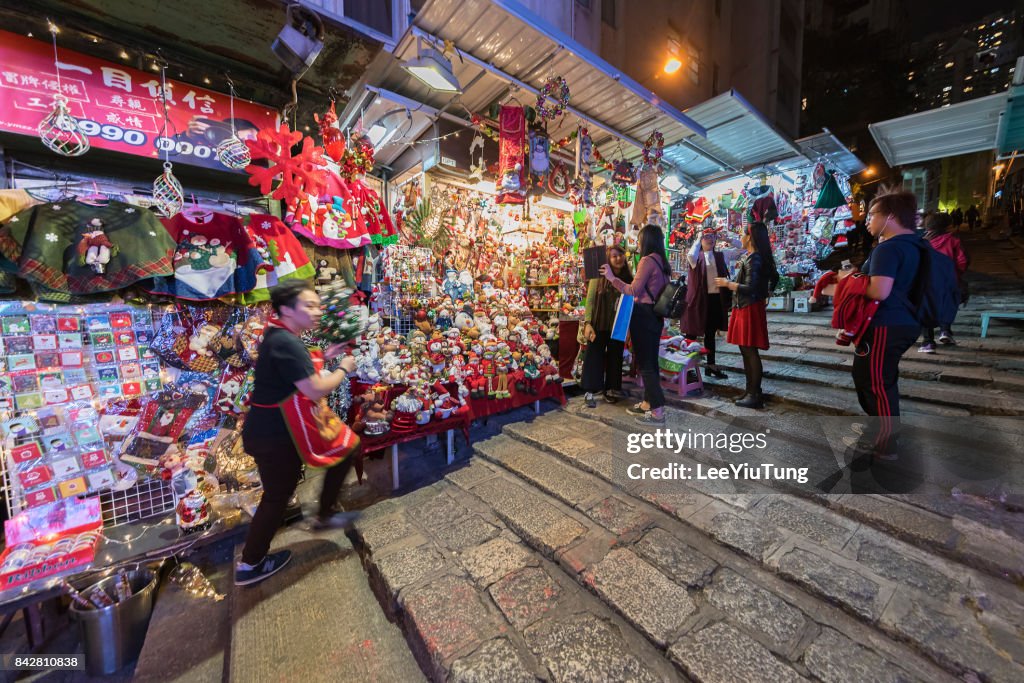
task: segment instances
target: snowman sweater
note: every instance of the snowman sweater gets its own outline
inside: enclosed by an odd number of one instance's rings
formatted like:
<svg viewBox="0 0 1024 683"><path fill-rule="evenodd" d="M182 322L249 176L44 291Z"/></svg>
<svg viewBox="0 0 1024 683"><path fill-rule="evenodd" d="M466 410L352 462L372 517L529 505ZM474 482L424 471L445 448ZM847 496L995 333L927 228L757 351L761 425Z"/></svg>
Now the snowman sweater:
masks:
<svg viewBox="0 0 1024 683"><path fill-rule="evenodd" d="M168 295L187 300L211 300L252 291L257 286L257 273L273 268L271 261L260 254L249 233L238 218L224 214L212 213L193 221L180 214L162 221L166 231L177 244L173 256L174 275L155 278L141 288L152 293Z"/></svg>

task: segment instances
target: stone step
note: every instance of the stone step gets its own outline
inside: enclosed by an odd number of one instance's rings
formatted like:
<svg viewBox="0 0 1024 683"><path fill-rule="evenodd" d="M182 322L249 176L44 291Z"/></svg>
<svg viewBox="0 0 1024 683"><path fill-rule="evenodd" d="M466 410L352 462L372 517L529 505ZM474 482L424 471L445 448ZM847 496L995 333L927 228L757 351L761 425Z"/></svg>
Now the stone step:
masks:
<svg viewBox="0 0 1024 683"><path fill-rule="evenodd" d="M230 618L230 601L196 597L188 594L183 588L164 580L157 595L145 642L138 659L132 680L139 683L161 683L165 681L223 681L225 665L225 654L228 650L231 631ZM221 551L220 564L213 561L201 562L197 564L220 594L230 594L233 580L231 557L232 542L228 542L226 552ZM182 644L187 644L190 656L182 657Z"/></svg>
<svg viewBox="0 0 1024 683"><path fill-rule="evenodd" d="M948 381L944 382L900 378L900 396L912 401L959 409L975 415L1024 415L1024 392L976 386L966 388ZM858 405L852 379L848 370L830 369L814 366L806 366L784 359L782 363L764 362L764 379L769 380L779 380L819 387L845 388L853 405ZM716 362L730 377L724 380L705 377L705 384L717 386L724 384L742 389L745 383L741 356L730 348L717 353ZM792 397L770 387L772 382L763 382L763 391L786 400L796 400ZM963 378L965 373L951 373L947 379Z"/></svg>
<svg viewBox="0 0 1024 683"><path fill-rule="evenodd" d="M663 653L629 623L561 569L559 563L594 548L608 548L613 538L605 531L494 466L473 460L450 472L444 480L368 508L355 529L372 582L387 610L400 622L431 680L483 681L592 680L680 681L683 677ZM677 600L658 612L651 628L667 629L688 618L694 608L683 587L673 584Z"/></svg>
<svg viewBox="0 0 1024 683"><path fill-rule="evenodd" d="M930 496L920 492L908 495L832 494L825 495L798 487L780 485L770 490L790 492L933 553L1002 579L1024 578L1024 515L1007 512L1024 507L1020 494L1013 491L1006 507L983 496L952 496L946 486ZM635 423L620 408L604 405L592 410L573 400L556 420L546 415L532 422L506 426L505 432L520 440L570 460L573 465L613 483L615 475L611 456L589 460L572 457L567 446L551 447L542 437L550 427L557 434L564 430L589 436L577 440L577 447L584 448L592 441L609 443L632 431ZM822 430L803 414L771 416L772 445L760 460L784 466L810 467L810 481L822 481L834 473L838 461ZM717 433L728 427L745 427L757 432L764 427L764 416L749 410L736 409L730 413L709 412L685 417L687 429ZM915 418L907 418L907 424L936 429L935 419L928 419L926 425L915 425ZM1007 419L1000 419L990 428L1004 431ZM698 457L707 464L718 464L715 460ZM947 428L956 432L955 422ZM1021 433L1013 436L1019 442Z"/></svg>
<svg viewBox="0 0 1024 683"><path fill-rule="evenodd" d="M294 554L287 567L257 585L229 588L231 635L229 674L223 680L239 682L281 680L323 681L425 681L425 677L399 628L387 619L369 585L360 558L343 531L311 532L303 521L276 533L272 551L287 547ZM308 500L312 491L320 491L316 475L300 486L300 497ZM194 678L190 680L222 680Z"/></svg>
<svg viewBox="0 0 1024 683"><path fill-rule="evenodd" d="M659 511L699 532L685 541L712 559L722 556L707 544L707 536L732 552L750 558L760 569L787 580L823 602L804 613L820 615L836 604L868 625L913 645L952 674L970 670L992 680L1014 680L1024 673L1023 667L1002 657L1003 640L1011 641L1024 618L1020 608L1000 602L985 615L992 618L985 629L975 623L975 614L964 605L982 584L986 590L1013 596L1014 588L933 555L797 497L756 494L721 494L678 483L661 487L621 486L603 479L614 492L595 505L593 499L608 492L598 485L602 477L587 472L623 472L615 463L627 445L625 430L567 427L554 420L539 418L531 427L507 425L508 440L492 439L476 447L477 452L530 482L566 506L582 512L617 536L617 547L637 546L653 526L665 529ZM579 572L592 586L608 575L617 578L644 575L631 556L613 550L604 558L591 558L594 568L579 567ZM536 446L542 443L573 467L569 470L553 465ZM595 585L595 590L622 611L614 596ZM933 638L935 627L941 632L954 628L955 636ZM524 429L535 431L536 442L523 439ZM957 638L968 639L973 649L967 654ZM776 617L784 610L776 605L765 610ZM626 615L635 625L641 614ZM623 602L636 591L623 591ZM737 591L749 597L751 589Z"/></svg>

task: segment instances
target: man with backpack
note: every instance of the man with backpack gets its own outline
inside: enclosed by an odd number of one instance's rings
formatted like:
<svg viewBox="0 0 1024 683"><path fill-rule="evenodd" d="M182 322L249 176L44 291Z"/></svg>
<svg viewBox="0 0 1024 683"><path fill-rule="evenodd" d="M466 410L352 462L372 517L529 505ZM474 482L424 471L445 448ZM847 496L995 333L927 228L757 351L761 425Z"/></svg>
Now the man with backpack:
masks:
<svg viewBox="0 0 1024 683"><path fill-rule="evenodd" d="M898 381L900 359L918 338L922 325L918 318L917 306L911 301L922 261L922 248L929 248L915 232L917 205L913 193L899 191L884 191L871 202L867 216L867 230L879 242L861 269L870 277L864 293L866 298L880 302L868 328L856 350L852 373L860 405L867 415L881 418L869 447L873 454L884 459L895 457L897 448L894 418L900 415ZM845 277L854 271L843 271L839 277Z"/></svg>
<svg viewBox="0 0 1024 683"><path fill-rule="evenodd" d="M938 281L936 286L930 294L933 301L939 293L952 292L951 301L943 301L934 314L940 331L938 341L947 346L955 344L951 328L964 293L963 276L967 269L969 261L960 240L950 229L954 221L947 213L935 213L926 217L924 238L935 252L930 254L933 272L930 281ZM935 353L935 335L934 326L923 320L923 342L917 351L928 354Z"/></svg>

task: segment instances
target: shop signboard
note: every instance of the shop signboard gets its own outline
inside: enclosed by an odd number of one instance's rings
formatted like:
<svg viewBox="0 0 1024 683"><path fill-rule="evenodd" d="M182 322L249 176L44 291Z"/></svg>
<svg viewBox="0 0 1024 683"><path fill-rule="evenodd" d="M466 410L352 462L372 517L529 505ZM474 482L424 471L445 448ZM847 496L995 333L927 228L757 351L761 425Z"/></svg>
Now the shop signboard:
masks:
<svg viewBox="0 0 1024 683"><path fill-rule="evenodd" d="M232 134L229 95L167 79L168 124L165 130L161 110L161 81L159 72L145 72L64 49L59 49L60 91L67 98L70 113L77 118L92 147L147 157L162 158L166 149L172 162L195 165L220 170L229 170L216 159L216 145ZM51 111L52 98L59 88L51 43L0 30L0 131L36 136L39 122ZM275 124L278 116L272 108L236 98L234 105L235 127L240 138L253 138L257 129Z"/></svg>
<svg viewBox="0 0 1024 683"><path fill-rule="evenodd" d="M474 175L478 177L491 177L487 170L488 164L497 164L499 148L497 142L477 131L441 118L437 123L437 134L429 127L424 137L442 136L438 143L437 165L446 172L463 177L469 177Z"/></svg>

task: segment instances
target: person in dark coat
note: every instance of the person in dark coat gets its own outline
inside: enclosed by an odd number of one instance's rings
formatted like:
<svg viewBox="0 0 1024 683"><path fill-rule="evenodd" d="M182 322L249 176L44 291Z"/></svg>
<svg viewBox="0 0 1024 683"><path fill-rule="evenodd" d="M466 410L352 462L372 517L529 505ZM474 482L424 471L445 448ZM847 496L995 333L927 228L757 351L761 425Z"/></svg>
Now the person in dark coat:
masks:
<svg viewBox="0 0 1024 683"><path fill-rule="evenodd" d="M715 250L716 234L715 230L706 230L699 241L695 243L687 255L689 269L687 279L686 306L680 321L680 329L686 337L695 338L702 335L704 345L707 350L706 361L706 375L724 380L727 376L716 366L716 337L718 330L728 330L728 312L731 305L731 291L726 287L715 285L715 278L727 275L729 271L723 254Z"/></svg>

